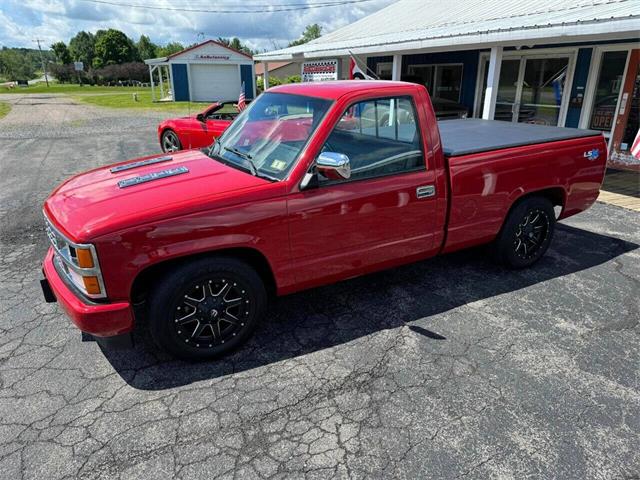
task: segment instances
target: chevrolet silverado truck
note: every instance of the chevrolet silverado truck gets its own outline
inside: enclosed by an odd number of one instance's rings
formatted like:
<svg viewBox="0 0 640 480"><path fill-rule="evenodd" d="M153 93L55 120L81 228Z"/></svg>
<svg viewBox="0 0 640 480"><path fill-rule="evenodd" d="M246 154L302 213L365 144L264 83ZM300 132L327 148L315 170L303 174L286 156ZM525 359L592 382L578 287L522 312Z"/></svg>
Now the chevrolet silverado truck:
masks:
<svg viewBox="0 0 640 480"><path fill-rule="evenodd" d="M51 243L44 261L42 287L47 301L58 301L79 329L104 340L130 339L139 314L146 317L154 341L171 354L188 360L218 357L245 342L265 313L268 298L322 285L477 245L490 244L498 261L511 268L524 268L538 261L552 242L556 221L586 210L596 200L605 172L606 144L600 132L473 119L445 121L438 125L426 88L410 83L375 81L340 81L278 86L260 95L209 148L152 156L94 169L65 181L44 203L45 227Z"/></svg>

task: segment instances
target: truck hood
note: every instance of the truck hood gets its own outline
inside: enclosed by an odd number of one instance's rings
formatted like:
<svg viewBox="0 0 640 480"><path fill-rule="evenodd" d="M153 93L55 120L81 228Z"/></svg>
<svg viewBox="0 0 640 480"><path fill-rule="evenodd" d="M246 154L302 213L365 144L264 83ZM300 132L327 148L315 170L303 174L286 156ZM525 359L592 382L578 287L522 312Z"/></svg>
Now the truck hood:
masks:
<svg viewBox="0 0 640 480"><path fill-rule="evenodd" d="M204 206L206 202L239 191L267 185L271 182L213 160L198 149L165 155L149 156L95 169L71 178L57 188L44 203L45 214L75 241L89 241L94 237L160 218L167 218L177 214L183 209L193 212Z"/></svg>

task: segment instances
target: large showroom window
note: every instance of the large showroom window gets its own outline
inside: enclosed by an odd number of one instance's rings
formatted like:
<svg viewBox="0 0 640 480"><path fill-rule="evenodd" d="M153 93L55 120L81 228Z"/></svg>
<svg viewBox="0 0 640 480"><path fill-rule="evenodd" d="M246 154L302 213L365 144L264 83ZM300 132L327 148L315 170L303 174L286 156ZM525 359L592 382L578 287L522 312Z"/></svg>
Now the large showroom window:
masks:
<svg viewBox="0 0 640 480"><path fill-rule="evenodd" d="M439 98L449 100L456 102L460 101L463 66L462 64L430 64L428 65L409 65L407 72L414 82L418 80L427 88L432 98Z"/></svg>

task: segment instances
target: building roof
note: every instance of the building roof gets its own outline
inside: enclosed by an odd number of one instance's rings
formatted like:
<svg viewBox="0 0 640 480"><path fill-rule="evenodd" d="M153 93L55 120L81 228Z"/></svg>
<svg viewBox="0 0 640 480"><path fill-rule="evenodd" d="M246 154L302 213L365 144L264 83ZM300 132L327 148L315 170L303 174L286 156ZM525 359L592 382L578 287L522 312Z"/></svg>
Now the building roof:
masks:
<svg viewBox="0 0 640 480"><path fill-rule="evenodd" d="M213 44L235 53L242 55L250 59L254 57L243 52L230 47L220 42L213 40L206 40L206 41L192 46L175 53L171 54L167 56L143 60L147 64L153 64L162 63L166 62L171 59L193 50L200 48L209 44Z"/></svg>
<svg viewBox="0 0 640 480"><path fill-rule="evenodd" d="M356 53L367 53L400 52L408 50L448 50L481 47L486 44L521 45L535 44L539 40L556 43L599 38L637 38L640 27L640 2L636 0L461 0L454 1L430 0L400 0L383 9L306 44L256 55L256 60L281 60L299 58L317 58L335 55L348 55L349 51Z"/></svg>
<svg viewBox="0 0 640 480"><path fill-rule="evenodd" d="M285 61L283 62L272 62L268 63L268 71L271 72L291 64L292 62ZM259 63L255 65L255 74L258 75L262 75L264 72L264 64L260 63Z"/></svg>
<svg viewBox="0 0 640 480"><path fill-rule="evenodd" d="M204 46L208 44L214 44L219 46L228 50L252 59L252 56L246 53L236 49L230 47L220 42L211 39L203 42L199 44L194 45L183 50L172 54L167 57L169 59L179 56L187 52Z"/></svg>

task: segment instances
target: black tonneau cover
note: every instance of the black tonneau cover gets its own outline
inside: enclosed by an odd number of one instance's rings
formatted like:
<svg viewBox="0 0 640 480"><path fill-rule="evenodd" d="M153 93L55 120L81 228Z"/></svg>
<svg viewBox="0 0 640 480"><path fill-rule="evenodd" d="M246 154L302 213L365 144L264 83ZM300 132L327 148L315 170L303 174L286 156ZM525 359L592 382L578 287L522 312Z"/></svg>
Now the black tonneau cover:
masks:
<svg viewBox="0 0 640 480"><path fill-rule="evenodd" d="M553 127L529 124L490 120L474 119L462 119L458 120L445 120L438 123L445 156L458 156L513 147L591 136L602 135L597 131L569 128Z"/></svg>

